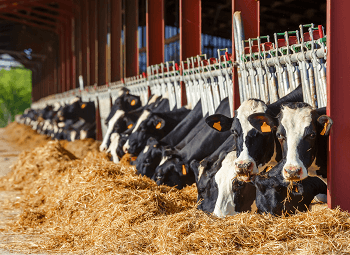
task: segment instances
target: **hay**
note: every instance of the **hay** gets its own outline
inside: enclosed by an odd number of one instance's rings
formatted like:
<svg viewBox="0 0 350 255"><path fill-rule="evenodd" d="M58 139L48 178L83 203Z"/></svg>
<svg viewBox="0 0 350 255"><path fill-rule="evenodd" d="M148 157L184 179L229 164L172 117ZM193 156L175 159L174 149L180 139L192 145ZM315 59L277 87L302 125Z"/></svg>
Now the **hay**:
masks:
<svg viewBox="0 0 350 255"><path fill-rule="evenodd" d="M58 142L49 142L44 146L21 154L10 175L0 180L0 184L7 189L21 189L23 194L18 204L23 211L18 219L9 228L14 231L27 234L39 233L46 238L35 242L35 251L68 252L90 254L110 253L143 254L233 254L239 252L243 254L313 254L350 253L350 215L338 209L333 210L325 208L288 217L274 217L270 215L260 215L253 213L243 213L223 219L219 219L196 209L196 185L180 190L164 186L158 186L148 178L137 175L134 167L110 162L107 155L94 150L88 152L84 158L79 159L67 150ZM33 243L27 244L21 242L21 248L27 247L28 251L33 251ZM12 248L20 247L13 243ZM131 157L127 155L123 160Z"/></svg>

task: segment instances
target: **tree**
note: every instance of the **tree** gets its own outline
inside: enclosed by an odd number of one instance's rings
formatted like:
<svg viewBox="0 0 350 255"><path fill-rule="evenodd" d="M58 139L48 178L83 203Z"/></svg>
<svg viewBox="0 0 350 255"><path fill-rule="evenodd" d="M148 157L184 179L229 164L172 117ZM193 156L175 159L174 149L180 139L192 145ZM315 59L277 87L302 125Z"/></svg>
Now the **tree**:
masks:
<svg viewBox="0 0 350 255"><path fill-rule="evenodd" d="M31 106L31 96L32 84L31 71L27 69L12 69L8 71L3 69L0 72L0 127L3 127L7 125L8 121L14 121L15 115L19 114L23 114L24 110Z"/></svg>

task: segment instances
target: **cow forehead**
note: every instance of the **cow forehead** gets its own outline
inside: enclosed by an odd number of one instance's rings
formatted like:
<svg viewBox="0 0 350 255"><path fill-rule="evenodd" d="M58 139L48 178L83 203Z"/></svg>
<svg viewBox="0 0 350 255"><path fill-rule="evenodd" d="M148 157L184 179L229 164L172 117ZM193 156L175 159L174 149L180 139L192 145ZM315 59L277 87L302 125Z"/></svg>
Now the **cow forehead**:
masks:
<svg viewBox="0 0 350 255"><path fill-rule="evenodd" d="M249 116L255 113L262 113L266 112L267 108L266 104L264 102L251 99L242 103L240 107L237 110L237 115L236 117L240 122L243 132L248 133L248 131L252 129L253 127L248 120Z"/></svg>
<svg viewBox="0 0 350 255"><path fill-rule="evenodd" d="M312 120L312 108L310 107L306 107L293 109L288 107L284 107L281 109L282 117L280 121L280 122L283 126L288 134L290 132L303 134L306 127L307 127L311 124Z"/></svg>
<svg viewBox="0 0 350 255"><path fill-rule="evenodd" d="M73 98L70 102L70 104L72 104L79 101L81 99L78 97Z"/></svg>

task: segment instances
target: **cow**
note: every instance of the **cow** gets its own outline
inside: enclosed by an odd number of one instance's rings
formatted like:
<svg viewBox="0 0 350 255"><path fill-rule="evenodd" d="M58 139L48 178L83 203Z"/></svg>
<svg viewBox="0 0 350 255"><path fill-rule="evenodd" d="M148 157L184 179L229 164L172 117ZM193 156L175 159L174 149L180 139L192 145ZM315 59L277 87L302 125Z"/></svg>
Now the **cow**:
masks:
<svg viewBox="0 0 350 255"><path fill-rule="evenodd" d="M319 177L307 177L301 180L295 181L286 181L283 175L285 165L288 159L285 158L269 171L264 171L254 177L252 181L256 188L256 205L258 213L269 213L276 216L293 214L297 211L307 211L311 202L317 194L327 194L327 186Z"/></svg>
<svg viewBox="0 0 350 255"><path fill-rule="evenodd" d="M136 155L138 155L145 146L149 137L153 137L157 139L160 139L164 137L174 129L180 121L186 117L189 114L190 110L184 107L170 111L160 112L158 108L153 111L149 110L144 110L142 114L138 120L134 128L127 141L123 147L124 152Z"/></svg>
<svg viewBox="0 0 350 255"><path fill-rule="evenodd" d="M108 116L105 121L105 123L107 126L107 130L102 142L100 146L100 151L106 151L109 146L111 140L110 137L113 132L120 133L128 129L124 122L119 120L128 112L137 109L141 107L141 101L139 96L135 96L130 94L128 89L122 88L119 93L119 97L115 101Z"/></svg>
<svg viewBox="0 0 350 255"><path fill-rule="evenodd" d="M273 104L267 106L263 101L256 99L250 99L242 103L240 107L235 111L234 118L229 118L222 115L215 115L209 116L206 120L209 126L220 132L224 132L231 131L234 141L234 145L229 151L231 150L223 160L224 164L220 167L216 165L212 170L210 167L201 166L197 169L198 173L197 184L202 189L198 191L199 199L203 199L201 209L210 210L216 215L222 217L228 215L234 214L240 211L249 209L255 195L255 187L249 183L252 177L267 167L276 165L278 161L282 159L282 152L272 127L265 123L263 129L256 130L249 122L249 116L255 113L263 113L268 112L272 115L276 116L279 112L280 105L285 102L290 101L295 102L303 99L301 87L297 89ZM236 201L243 194L247 198L246 202ZM213 196L209 195L213 192Z"/></svg>
<svg viewBox="0 0 350 255"><path fill-rule="evenodd" d="M333 121L329 116L325 115L326 108L314 109L306 103L299 102L297 103L286 103L282 105L280 114L277 119L265 113L255 114L249 117L250 124L257 129L261 128L262 123L267 123L277 130L276 134L282 148L283 156L286 160L282 173L283 176L286 181L296 181L305 179L308 176L317 176L327 183L327 149L328 137Z"/></svg>
<svg viewBox="0 0 350 255"><path fill-rule="evenodd" d="M175 146L185 138L192 129L199 123L202 118L202 108L200 100L194 108L174 129L167 135L158 142L154 137L149 138L145 147L140 153L137 158L136 161L132 161L132 164L135 164L137 170L141 175L145 175L151 178L153 175L155 169L161 161L162 153L162 148L165 146ZM203 123L200 125L204 125L204 121Z"/></svg>
<svg viewBox="0 0 350 255"><path fill-rule="evenodd" d="M182 188L187 184L191 184L195 182L195 176L191 168L190 164L193 159L201 160L215 151L227 138L231 134L228 132L217 132L206 125L199 128L199 132L180 150L175 148L167 149L161 153L163 157L152 178L158 185L165 184L169 186L175 186L178 188ZM215 112L227 115L230 114L228 98L224 98Z"/></svg>

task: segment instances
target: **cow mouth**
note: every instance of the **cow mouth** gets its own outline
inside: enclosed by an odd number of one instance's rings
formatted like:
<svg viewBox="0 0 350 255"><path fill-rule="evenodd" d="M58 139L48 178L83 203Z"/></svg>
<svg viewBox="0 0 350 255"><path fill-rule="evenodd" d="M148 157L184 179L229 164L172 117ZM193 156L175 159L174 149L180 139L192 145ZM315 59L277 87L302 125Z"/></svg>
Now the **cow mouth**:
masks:
<svg viewBox="0 0 350 255"><path fill-rule="evenodd" d="M251 182L253 177L257 174L254 174L250 172L249 172L245 174L239 174L237 175L237 179L240 181L247 182Z"/></svg>

